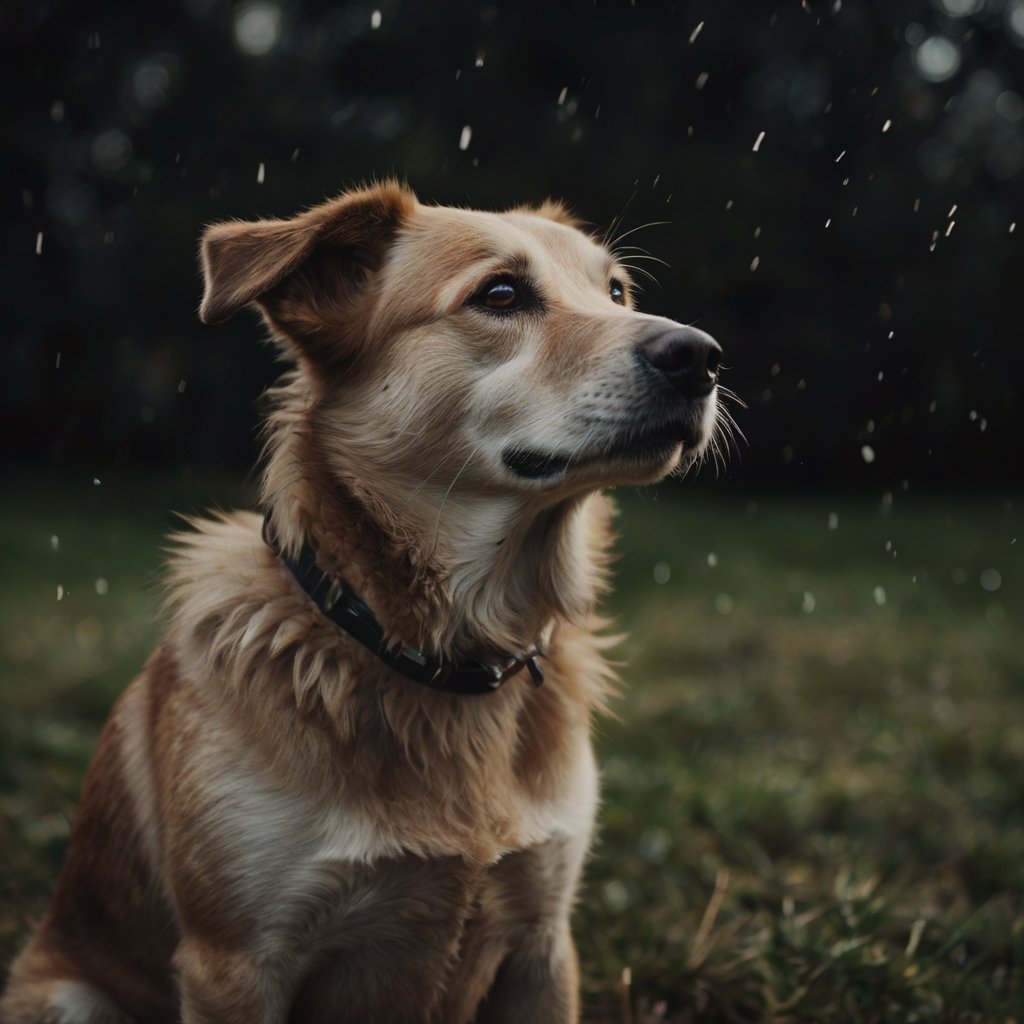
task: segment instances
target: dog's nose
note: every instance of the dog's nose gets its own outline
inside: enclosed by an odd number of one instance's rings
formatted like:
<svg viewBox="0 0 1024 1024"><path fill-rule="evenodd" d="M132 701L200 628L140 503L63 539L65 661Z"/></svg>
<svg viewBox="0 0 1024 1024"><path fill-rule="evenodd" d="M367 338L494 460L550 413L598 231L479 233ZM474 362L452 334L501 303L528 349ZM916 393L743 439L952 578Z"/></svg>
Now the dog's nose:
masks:
<svg viewBox="0 0 1024 1024"><path fill-rule="evenodd" d="M637 347L638 354L643 361L666 376L686 397L695 398L707 396L716 385L722 351L720 346L710 335L691 327L680 327L661 332L640 342Z"/></svg>

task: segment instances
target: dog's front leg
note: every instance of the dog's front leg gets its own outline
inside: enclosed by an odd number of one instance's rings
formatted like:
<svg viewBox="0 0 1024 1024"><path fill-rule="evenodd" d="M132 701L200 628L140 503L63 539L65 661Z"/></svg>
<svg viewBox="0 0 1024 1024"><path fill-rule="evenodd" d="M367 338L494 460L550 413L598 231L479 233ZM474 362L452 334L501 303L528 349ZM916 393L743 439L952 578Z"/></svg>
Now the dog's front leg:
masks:
<svg viewBox="0 0 1024 1024"><path fill-rule="evenodd" d="M575 946L566 920L554 932L539 932L528 936L524 942L510 953L502 965L491 989L479 1010L476 1020L477 1024L575 1024L579 1018L578 994L579 978Z"/></svg>
<svg viewBox="0 0 1024 1024"><path fill-rule="evenodd" d="M574 1024L578 1019L578 961L570 929L570 912L590 834L589 828L577 835L556 837L533 847L509 855L494 867L480 907L480 915L467 934L466 958L483 966L495 952L488 978L493 978L476 1013L476 1024Z"/></svg>
<svg viewBox="0 0 1024 1024"><path fill-rule="evenodd" d="M293 987L285 982L282 972L258 962L249 954L213 949L200 941L187 939L181 943L175 956L181 996L181 1024L284 1024L293 995Z"/></svg>

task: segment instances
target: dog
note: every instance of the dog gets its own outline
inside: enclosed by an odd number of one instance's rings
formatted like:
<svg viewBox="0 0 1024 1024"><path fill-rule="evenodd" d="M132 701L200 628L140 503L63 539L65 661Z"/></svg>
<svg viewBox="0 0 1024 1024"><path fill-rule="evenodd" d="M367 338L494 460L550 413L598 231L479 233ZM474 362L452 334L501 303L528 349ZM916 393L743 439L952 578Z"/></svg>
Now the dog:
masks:
<svg viewBox="0 0 1024 1024"><path fill-rule="evenodd" d="M0 1012L3 1024L276 1024L326 1021L561 1024L578 1019L578 969L569 916L594 827L599 788L589 733L614 684L596 604L607 587L612 509L606 487L654 482L701 459L718 423L719 345L699 329L636 311L629 268L556 202L498 213L424 205L407 187L389 181L354 189L289 219L214 224L202 236L203 322L216 324L253 305L291 365L271 394L261 492L264 515L244 512L194 520L175 539L168 572L169 626L155 651L113 709L87 775L64 867L51 902L11 971Z"/></svg>

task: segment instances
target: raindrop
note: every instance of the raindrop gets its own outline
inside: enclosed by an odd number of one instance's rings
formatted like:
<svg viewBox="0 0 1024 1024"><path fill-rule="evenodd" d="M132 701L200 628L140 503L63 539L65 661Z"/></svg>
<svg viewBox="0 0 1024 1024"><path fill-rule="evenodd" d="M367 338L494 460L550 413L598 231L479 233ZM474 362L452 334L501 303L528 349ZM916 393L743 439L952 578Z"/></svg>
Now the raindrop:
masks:
<svg viewBox="0 0 1024 1024"><path fill-rule="evenodd" d="M760 256L755 256L752 260L750 264L750 271L757 271L760 261Z"/></svg>
<svg viewBox="0 0 1024 1024"><path fill-rule="evenodd" d="M568 87L563 87L559 95L557 103L559 106L563 105L567 97Z"/></svg>
<svg viewBox="0 0 1024 1024"><path fill-rule="evenodd" d="M265 180L265 163L260 161L257 172L256 178L257 184L263 184Z"/></svg>
<svg viewBox="0 0 1024 1024"><path fill-rule="evenodd" d="M882 127L882 133L887 133L890 129L892 125L892 121L888 118L884 123Z"/></svg>
<svg viewBox="0 0 1024 1024"><path fill-rule="evenodd" d="M43 232L39 231L36 236L35 245L35 252L36 256L41 255L42 251L43 243Z"/></svg>
<svg viewBox="0 0 1024 1024"><path fill-rule="evenodd" d="M735 607L735 603L731 596L725 593L719 593L715 599L715 607L718 612L723 615L730 615L733 611Z"/></svg>
<svg viewBox="0 0 1024 1024"><path fill-rule="evenodd" d="M873 598L876 605L881 606L886 605L887 596L884 587L877 585L873 591Z"/></svg>
<svg viewBox="0 0 1024 1024"><path fill-rule="evenodd" d="M704 22L700 21L692 31L689 37L689 43L692 45L696 40L700 34L704 26Z"/></svg>
<svg viewBox="0 0 1024 1024"><path fill-rule="evenodd" d="M718 558L716 552L709 552L706 559L708 567L713 568L717 567L718 563Z"/></svg>
<svg viewBox="0 0 1024 1024"><path fill-rule="evenodd" d="M470 144L472 136L472 128L468 125L464 125L461 131L459 142L459 148L461 152L467 150Z"/></svg>
<svg viewBox="0 0 1024 1024"><path fill-rule="evenodd" d="M180 379L177 385L177 394L183 394L186 389L186 383L185 379Z"/></svg>
<svg viewBox="0 0 1024 1024"><path fill-rule="evenodd" d="M709 73L703 70L697 77L695 84L695 88L699 91L703 89L709 78Z"/></svg>
<svg viewBox="0 0 1024 1024"><path fill-rule="evenodd" d="M62 601L65 595L64 589L62 585L58 583L56 590L56 598L58 602Z"/></svg>
<svg viewBox="0 0 1024 1024"><path fill-rule="evenodd" d="M867 464L873 463L875 459L875 451L870 445L863 445L861 448L861 454L863 461Z"/></svg>
<svg viewBox="0 0 1024 1024"><path fill-rule="evenodd" d="M51 551L56 554L59 550L59 536L55 534L50 536L50 541Z"/></svg>
<svg viewBox="0 0 1024 1024"><path fill-rule="evenodd" d="M376 30L381 27L382 19L382 15L380 10L376 9L371 12L370 21L370 26L371 30Z"/></svg>
<svg viewBox="0 0 1024 1024"><path fill-rule="evenodd" d="M805 613L810 614L814 612L816 607L816 600L812 592L804 590L803 594L802 605L802 611Z"/></svg>
<svg viewBox="0 0 1024 1024"><path fill-rule="evenodd" d="M945 232L945 237L949 237L953 231L956 221L952 219L949 223Z"/></svg>
<svg viewBox="0 0 1024 1024"><path fill-rule="evenodd" d="M839 521L838 513L830 512L828 517L827 526L830 531L834 531L838 529Z"/></svg>
<svg viewBox="0 0 1024 1024"><path fill-rule="evenodd" d="M61 352L58 352L56 357L55 368L59 370L61 365Z"/></svg>
<svg viewBox="0 0 1024 1024"><path fill-rule="evenodd" d="M666 584L671 577L671 569L667 562L662 561L655 564L653 568L653 577L655 582L659 584Z"/></svg>
<svg viewBox="0 0 1024 1024"><path fill-rule="evenodd" d="M834 162L836 163L840 162L845 155L847 151L845 149L840 152L838 156L836 157Z"/></svg>
<svg viewBox="0 0 1024 1024"><path fill-rule="evenodd" d="M94 477L92 482L94 486L98 486L97 487L101 485L101 481L98 477Z"/></svg>
<svg viewBox="0 0 1024 1024"><path fill-rule="evenodd" d="M101 577L96 579L94 585L96 594L100 596L106 596L109 590L109 586L108 582L105 578Z"/></svg>
<svg viewBox="0 0 1024 1024"><path fill-rule="evenodd" d="M758 152L761 145L765 137L766 133L765 131L761 131L758 135L753 145L752 150L754 152Z"/></svg>

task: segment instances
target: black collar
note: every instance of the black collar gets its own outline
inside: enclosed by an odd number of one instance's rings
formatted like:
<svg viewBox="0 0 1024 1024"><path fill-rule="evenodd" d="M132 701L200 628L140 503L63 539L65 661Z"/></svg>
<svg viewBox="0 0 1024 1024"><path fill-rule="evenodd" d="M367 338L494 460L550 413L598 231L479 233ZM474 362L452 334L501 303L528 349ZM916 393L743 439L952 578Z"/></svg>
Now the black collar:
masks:
<svg viewBox="0 0 1024 1024"><path fill-rule="evenodd" d="M383 629L367 605L340 578L332 577L317 565L315 551L305 543L296 561L280 550L273 535L268 514L264 519L263 539L325 616L370 650L389 667L406 677L434 689L465 695L491 694L526 666L535 685L540 686L545 678L537 662L538 651L523 655L498 653L492 661L470 660L451 661L428 655L407 645L389 647L385 642Z"/></svg>

